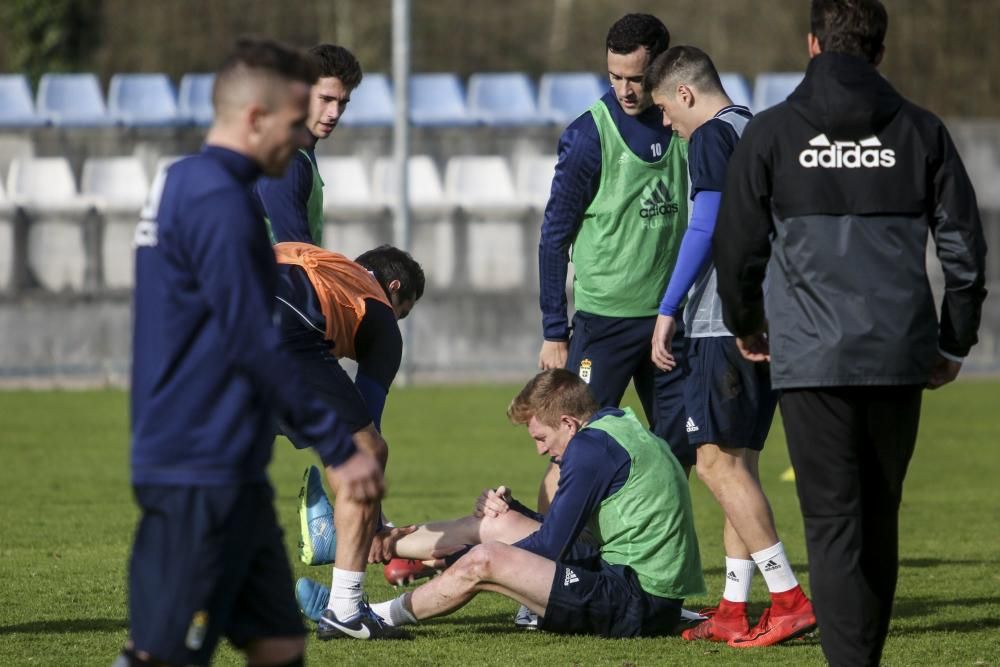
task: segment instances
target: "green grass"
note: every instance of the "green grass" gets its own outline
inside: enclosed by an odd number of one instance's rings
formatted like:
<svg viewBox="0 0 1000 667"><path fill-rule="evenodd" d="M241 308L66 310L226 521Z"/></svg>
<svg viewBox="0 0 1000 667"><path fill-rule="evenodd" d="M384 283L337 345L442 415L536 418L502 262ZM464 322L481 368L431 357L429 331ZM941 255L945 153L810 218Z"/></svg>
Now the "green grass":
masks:
<svg viewBox="0 0 1000 667"><path fill-rule="evenodd" d="M128 483L127 394L112 392L0 392L0 665L108 665L126 637L126 563L136 515ZM885 665L1000 665L1000 414L1000 382L967 381L926 396L920 438L907 482L902 512L901 567L896 610L885 655ZM384 429L391 446L386 512L399 523L467 514L482 487L505 483L522 499L532 504L543 467L523 429L508 425L503 413L515 387L448 387L393 390ZM614 640L516 633L511 622L516 603L485 593L454 615L416 626L416 641L404 643L309 642L308 655L311 664L418 665L799 665L824 664L817 639L748 652L676 639ZM778 480L788 464L780 423L776 424L762 460L762 474L786 548L807 589L805 548L793 484ZM721 514L701 482L691 484L710 596L687 601L690 608L713 602L722 587ZM278 440L271 472L290 556L296 552L296 497L303 468L315 458ZM392 595L378 567L372 567L366 585L372 600ZM217 654L217 664L243 665L238 653L224 645ZM766 593L758 577L751 608L755 614L766 604ZM296 573L327 580L329 568L307 568L295 562Z"/></svg>

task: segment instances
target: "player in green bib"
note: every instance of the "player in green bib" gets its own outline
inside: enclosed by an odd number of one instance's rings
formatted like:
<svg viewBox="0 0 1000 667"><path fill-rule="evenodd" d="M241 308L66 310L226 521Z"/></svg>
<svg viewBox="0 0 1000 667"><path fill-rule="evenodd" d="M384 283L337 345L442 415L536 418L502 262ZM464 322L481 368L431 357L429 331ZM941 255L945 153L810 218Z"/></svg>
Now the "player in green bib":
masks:
<svg viewBox="0 0 1000 667"><path fill-rule="evenodd" d="M651 433L629 409L601 408L580 378L565 369L543 370L524 387L507 410L512 422L526 425L539 455L553 458L563 470L548 513L543 517L514 500L505 486L483 491L472 516L402 529L403 537L379 542L372 552L384 557L417 558L447 569L442 575L395 599L371 606L389 625L403 625L449 613L465 605L480 591L499 592L519 602L538 615L538 628L558 633L621 637L666 635L677 628L683 599L705 591L686 475L664 441ZM319 600L329 593L318 584L309 582Z"/></svg>
<svg viewBox="0 0 1000 667"><path fill-rule="evenodd" d="M282 178L260 178L254 186L255 197L265 221L272 243L287 242L299 242L323 245L323 182L316 165L315 146L320 139L326 139L335 128L346 109L352 92L361 81L362 73L359 63L347 49L329 44L320 44L308 51L320 67L321 77L311 89L309 112L305 123L312 140L308 148L300 150Z"/></svg>
<svg viewBox="0 0 1000 667"><path fill-rule="evenodd" d="M651 342L660 300L671 276L688 219L687 143L662 124L662 117L642 85L646 66L669 46L669 31L658 18L647 14L626 14L610 28L606 41L609 91L564 130L559 142L557 165L542 225L539 252L540 302L544 339L539 356L540 369L567 368L586 381L601 406L618 406L630 382L634 384L651 430L666 441L683 467L694 464L694 451L687 442L682 371L663 372L653 364ZM558 478L558 467L550 466L538 498L543 512ZM569 262L574 270L572 289L575 312L569 319L566 286ZM680 335L674 353L683 357L685 343Z"/></svg>

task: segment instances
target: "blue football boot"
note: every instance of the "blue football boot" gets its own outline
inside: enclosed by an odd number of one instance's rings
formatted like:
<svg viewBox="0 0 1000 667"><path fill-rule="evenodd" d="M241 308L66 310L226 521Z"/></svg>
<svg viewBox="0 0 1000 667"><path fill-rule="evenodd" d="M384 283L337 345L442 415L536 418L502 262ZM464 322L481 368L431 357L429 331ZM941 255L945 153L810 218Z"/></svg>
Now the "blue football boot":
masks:
<svg viewBox="0 0 1000 667"><path fill-rule="evenodd" d="M319 565L333 563L335 559L336 545L336 534L333 514L334 510L325 493L320 472L316 466L310 466L305 473L299 496L300 537L299 544L301 561L308 565Z"/></svg>
<svg viewBox="0 0 1000 667"><path fill-rule="evenodd" d="M330 589L313 580L306 578L298 578L295 587L295 596L302 613L311 620L318 622L328 605Z"/></svg>

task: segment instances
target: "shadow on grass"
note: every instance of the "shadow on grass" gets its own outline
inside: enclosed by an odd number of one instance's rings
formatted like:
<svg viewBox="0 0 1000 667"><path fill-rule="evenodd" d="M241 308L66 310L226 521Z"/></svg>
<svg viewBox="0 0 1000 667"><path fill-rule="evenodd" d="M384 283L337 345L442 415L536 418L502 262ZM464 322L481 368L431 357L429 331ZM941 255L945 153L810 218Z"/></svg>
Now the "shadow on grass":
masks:
<svg viewBox="0 0 1000 667"><path fill-rule="evenodd" d="M919 598L896 598L893 609L893 617L905 618L937 615L944 607L953 607L970 608L1000 605L1000 596L986 596L985 597L963 598L950 598L946 597L938 598L925 597ZM996 619L988 618L981 622L1000 622ZM972 624L976 621L968 621Z"/></svg>
<svg viewBox="0 0 1000 667"><path fill-rule="evenodd" d="M0 626L0 635L17 633L40 634L65 634L128 630L128 625L126 619L57 619L59 620L38 621L5 626Z"/></svg>
<svg viewBox="0 0 1000 667"><path fill-rule="evenodd" d="M890 636L907 635L916 635L939 632L960 633L975 633L1000 628L1000 618L985 618L962 621L947 621L927 626L896 628L890 629Z"/></svg>
<svg viewBox="0 0 1000 667"><path fill-rule="evenodd" d="M989 563L996 563L1000 561L990 560L959 560L932 558L904 558L900 560L900 567L923 568L945 566L962 566L981 565Z"/></svg>

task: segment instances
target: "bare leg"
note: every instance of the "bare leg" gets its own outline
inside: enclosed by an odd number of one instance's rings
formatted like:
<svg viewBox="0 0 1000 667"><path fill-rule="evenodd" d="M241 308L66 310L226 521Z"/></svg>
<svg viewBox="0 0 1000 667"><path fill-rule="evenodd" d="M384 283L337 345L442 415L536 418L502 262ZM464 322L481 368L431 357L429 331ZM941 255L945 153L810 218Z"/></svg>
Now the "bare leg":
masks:
<svg viewBox="0 0 1000 667"><path fill-rule="evenodd" d="M376 526L376 518L381 514L380 504L376 502L359 501L341 496L330 468L327 468L327 479L336 497L334 509L334 521L337 534L337 540L335 562L338 569L360 572L365 570ZM383 466L387 460L388 449L385 443L372 424L353 434L356 447L372 454Z"/></svg>
<svg viewBox="0 0 1000 667"><path fill-rule="evenodd" d="M464 606L480 591L496 592L518 601L540 615L544 615L556 566L555 562L522 549L497 542L491 542L476 547L440 576L420 586L404 598L404 605L419 620L447 614Z"/></svg>
<svg viewBox="0 0 1000 667"><path fill-rule="evenodd" d="M513 511L509 511L495 518L468 516L452 521L428 523L419 526L416 531L402 538L395 544L394 550L397 557L421 560L430 560L434 552L465 545L497 541L507 544L512 544L538 530L540 523Z"/></svg>
<svg viewBox="0 0 1000 667"><path fill-rule="evenodd" d="M727 520L727 529L731 528L739 541L726 539L727 555L731 546L749 554L777 544L778 539L770 507L756 476L750 469L756 470L756 459L744 460L744 450L720 447L713 444L704 444L698 447L697 460L697 474L709 488L724 510Z"/></svg>
<svg viewBox="0 0 1000 667"><path fill-rule="evenodd" d="M537 507L540 514L545 514L548 510L557 488L560 476L560 468L555 464L550 462L545 474L540 484Z"/></svg>

